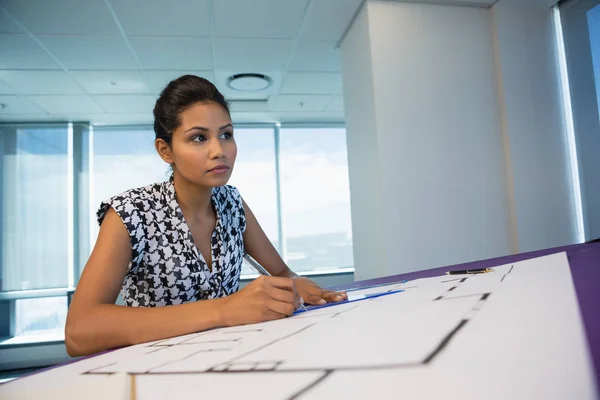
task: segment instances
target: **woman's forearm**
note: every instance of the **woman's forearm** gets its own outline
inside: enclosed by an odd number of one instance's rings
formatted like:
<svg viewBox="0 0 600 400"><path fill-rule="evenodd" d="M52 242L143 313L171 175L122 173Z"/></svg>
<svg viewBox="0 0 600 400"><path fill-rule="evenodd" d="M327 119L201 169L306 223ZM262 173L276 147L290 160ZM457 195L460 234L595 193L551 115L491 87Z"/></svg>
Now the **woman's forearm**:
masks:
<svg viewBox="0 0 600 400"><path fill-rule="evenodd" d="M105 350L177 336L223 326L223 299L214 299L172 306L145 308L120 306L109 304L100 304L86 309L84 313L69 315L66 326L65 341L68 353L72 356L79 356L91 354Z"/></svg>
<svg viewBox="0 0 600 400"><path fill-rule="evenodd" d="M288 267L284 263L284 267L282 268L282 272L278 275L279 277L292 278L296 278L300 277L299 275L294 272Z"/></svg>

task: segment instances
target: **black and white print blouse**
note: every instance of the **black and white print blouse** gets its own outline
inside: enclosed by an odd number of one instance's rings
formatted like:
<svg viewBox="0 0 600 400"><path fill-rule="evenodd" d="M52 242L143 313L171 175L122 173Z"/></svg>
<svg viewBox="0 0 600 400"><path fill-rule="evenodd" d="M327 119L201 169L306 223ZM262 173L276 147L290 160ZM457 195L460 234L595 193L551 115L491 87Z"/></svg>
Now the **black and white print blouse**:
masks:
<svg viewBox="0 0 600 400"><path fill-rule="evenodd" d="M132 248L132 256L122 288L123 300L127 306L149 307L180 304L193 301L223 297L237 291L244 252L243 234L247 225L240 194L236 188L228 185L212 189L212 203L216 213L216 225L211 237L212 273L195 243L176 199L173 177L168 181L130 190L102 202L96 216L100 225L110 207L114 209L123 222L129 234Z"/></svg>

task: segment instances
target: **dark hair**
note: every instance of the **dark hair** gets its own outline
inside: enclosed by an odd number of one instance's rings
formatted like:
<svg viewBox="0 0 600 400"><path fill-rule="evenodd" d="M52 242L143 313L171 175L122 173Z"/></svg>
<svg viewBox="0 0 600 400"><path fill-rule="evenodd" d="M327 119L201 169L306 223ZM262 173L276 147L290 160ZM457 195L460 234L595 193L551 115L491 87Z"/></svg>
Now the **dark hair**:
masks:
<svg viewBox="0 0 600 400"><path fill-rule="evenodd" d="M173 132L180 124L180 115L183 111L197 103L215 103L220 105L226 110L228 114L230 113L228 104L224 97L211 82L203 78L193 75L184 75L170 82L162 91L156 102L153 112L154 116L154 123L155 139L162 139L170 146Z"/></svg>

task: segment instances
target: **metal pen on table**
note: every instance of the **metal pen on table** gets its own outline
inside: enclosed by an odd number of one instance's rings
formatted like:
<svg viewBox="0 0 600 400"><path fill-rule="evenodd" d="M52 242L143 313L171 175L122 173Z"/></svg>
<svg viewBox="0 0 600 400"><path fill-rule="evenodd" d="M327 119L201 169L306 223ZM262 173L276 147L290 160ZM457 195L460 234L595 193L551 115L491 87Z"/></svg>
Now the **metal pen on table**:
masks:
<svg viewBox="0 0 600 400"><path fill-rule="evenodd" d="M272 275L261 265L253 258L248 254L247 254L245 255L244 256L244 260L257 272L261 275L270 276ZM304 301L301 296L300 299L300 306L304 311L308 311L304 305Z"/></svg>

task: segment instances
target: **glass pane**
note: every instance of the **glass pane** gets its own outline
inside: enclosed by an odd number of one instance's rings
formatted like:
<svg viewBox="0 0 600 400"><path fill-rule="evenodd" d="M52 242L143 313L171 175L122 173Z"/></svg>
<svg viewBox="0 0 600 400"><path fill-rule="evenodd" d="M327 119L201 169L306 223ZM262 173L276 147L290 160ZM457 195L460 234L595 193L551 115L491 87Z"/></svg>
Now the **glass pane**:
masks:
<svg viewBox="0 0 600 400"><path fill-rule="evenodd" d="M67 311L67 296L59 297L16 300L16 319L15 336L30 335L52 335L64 337L64 333Z"/></svg>
<svg viewBox="0 0 600 400"><path fill-rule="evenodd" d="M43 288L66 287L68 283L68 262L69 214L68 203L69 194L68 182L69 164L68 143L69 139L67 126L30 128L11 125L0 126L0 140L2 144L2 185L3 194L0 200L2 216L1 248L2 260L0 290L21 290Z"/></svg>
<svg viewBox="0 0 600 400"><path fill-rule="evenodd" d="M286 245L287 264L295 271L310 271L348 267L353 267L352 238L349 184L345 129L341 128L322 128L318 129L281 129L281 164L283 223Z"/></svg>
<svg viewBox="0 0 600 400"><path fill-rule="evenodd" d="M126 190L143 186L166 180L170 177L170 168L158 155L154 146L154 133L151 127L136 128L116 127L94 128L92 156L92 177L91 182L92 200L90 228L92 243L89 248L93 248L99 229L95 216L101 202Z"/></svg>
<svg viewBox="0 0 600 400"><path fill-rule="evenodd" d="M249 129L237 128L234 133L238 149L237 159L232 176L228 183L238 188L242 196L255 215L259 223L275 247L278 249L277 192L275 162L274 133L273 128ZM243 275L257 273L244 263L242 270Z"/></svg>
<svg viewBox="0 0 600 400"><path fill-rule="evenodd" d="M600 111L600 5L598 5L587 12L588 19L588 23L590 38L592 60L593 60L594 75L596 84L596 90L597 94L599 111Z"/></svg>

